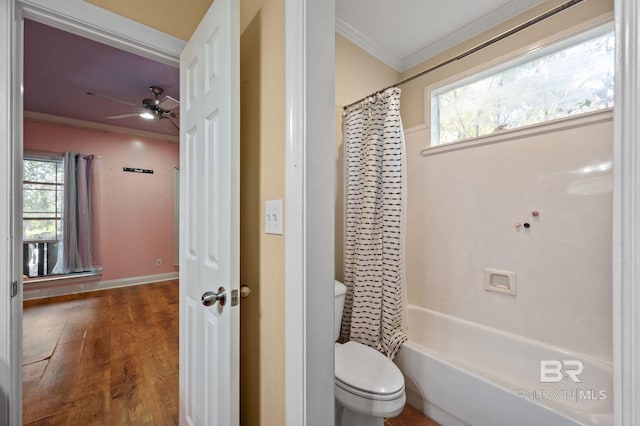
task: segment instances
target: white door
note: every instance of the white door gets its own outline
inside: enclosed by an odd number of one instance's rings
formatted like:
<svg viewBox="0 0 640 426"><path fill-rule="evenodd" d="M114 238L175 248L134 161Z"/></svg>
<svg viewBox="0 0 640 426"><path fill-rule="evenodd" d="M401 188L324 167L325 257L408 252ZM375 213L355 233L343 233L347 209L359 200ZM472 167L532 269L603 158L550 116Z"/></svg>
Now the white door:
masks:
<svg viewBox="0 0 640 426"><path fill-rule="evenodd" d="M181 160L180 229L180 423L191 425L238 425L239 418L239 306L231 294L237 294L239 283L239 20L237 0L215 0L183 51L180 62L181 84L180 152ZM216 294L225 300L216 300Z"/></svg>

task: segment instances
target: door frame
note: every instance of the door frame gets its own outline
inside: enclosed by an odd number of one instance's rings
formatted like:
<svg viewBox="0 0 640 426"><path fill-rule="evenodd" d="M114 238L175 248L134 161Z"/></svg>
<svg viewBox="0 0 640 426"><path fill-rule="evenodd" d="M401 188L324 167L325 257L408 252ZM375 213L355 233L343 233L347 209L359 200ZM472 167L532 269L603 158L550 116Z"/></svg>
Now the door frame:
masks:
<svg viewBox="0 0 640 426"><path fill-rule="evenodd" d="M613 356L614 425L640 425L640 408L637 404L640 398L640 123L637 116L640 111L640 10L637 0L614 0L616 43L615 90L613 160L614 164L613 215L613 251L612 255L613 285Z"/></svg>
<svg viewBox="0 0 640 426"><path fill-rule="evenodd" d="M16 152L19 147L21 126L16 126L19 121L14 112L20 107L16 94L17 86L14 82L14 76L20 72L18 61L13 60L17 46L15 22L15 5L13 1L5 1L0 4L0 26L2 33L0 40L0 100L4 114L0 114L0 239L0 302L2 306L0 320L0 366L0 423L19 425L21 421L21 407L14 411L12 405L21 401L22 375L22 299L21 290L13 295L12 282L17 282L21 270L16 264L17 258L16 243L14 237L17 227L17 220L14 212L16 164L21 157L21 153Z"/></svg>
<svg viewBox="0 0 640 426"><path fill-rule="evenodd" d="M6 41L0 45L0 94L7 93L4 99L4 110L8 112L0 116L1 141L0 146L4 155L0 163L0 169L6 170L0 175L0 198L5 201L0 209L0 235L8 235L0 249L0 275L7 283L21 278L21 238L21 204L15 200L21 196L22 129L23 113L22 96L17 96L23 75L22 65L24 54L22 43L23 28L21 24L25 18L38 22L169 65L179 67L180 54L186 43L180 39L81 0L5 0L0 11L0 23L11 22L6 27ZM0 320L0 327L6 335L2 342L7 349L6 358L0 357L0 394L8 393L8 424L14 426L21 425L22 408L22 288L20 284L16 298L9 298L8 287L2 283L0 293L7 315ZM3 409L0 405L0 424L4 419ZM9 363L7 374L3 364L8 358Z"/></svg>
<svg viewBox="0 0 640 426"><path fill-rule="evenodd" d="M25 18L33 20L131 53L166 64L179 67L179 59L186 42L178 38L107 10L81 0L15 0L17 14L21 14Z"/></svg>
<svg viewBox="0 0 640 426"><path fill-rule="evenodd" d="M285 0L285 204L285 412L286 426L334 424L334 267L335 187L336 175L335 146L335 0Z"/></svg>

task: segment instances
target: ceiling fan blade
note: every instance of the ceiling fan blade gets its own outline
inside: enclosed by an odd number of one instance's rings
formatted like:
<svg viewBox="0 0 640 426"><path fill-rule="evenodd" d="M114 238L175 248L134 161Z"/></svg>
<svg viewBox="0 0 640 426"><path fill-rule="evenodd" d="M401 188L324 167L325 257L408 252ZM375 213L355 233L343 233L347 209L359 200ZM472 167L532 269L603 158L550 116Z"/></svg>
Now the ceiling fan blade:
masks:
<svg viewBox="0 0 640 426"><path fill-rule="evenodd" d="M165 111L169 111L179 106L180 102L177 100L169 96L165 96L158 104L158 108Z"/></svg>
<svg viewBox="0 0 640 426"><path fill-rule="evenodd" d="M129 113L114 115L106 116L103 118L110 119L119 119L135 117L139 117L140 114L136 112L131 112L133 113Z"/></svg>
<svg viewBox="0 0 640 426"><path fill-rule="evenodd" d="M136 107L140 107L141 105L118 99L108 96L99 94L92 92L86 92L87 95L92 96L99 98L116 102L130 106Z"/></svg>
<svg viewBox="0 0 640 426"><path fill-rule="evenodd" d="M175 109L169 113L170 116L176 119L178 119L180 118L180 114L179 109Z"/></svg>
<svg viewBox="0 0 640 426"><path fill-rule="evenodd" d="M179 131L179 127L170 119L167 117L160 117L159 119L160 123L164 125L170 132L175 133Z"/></svg>

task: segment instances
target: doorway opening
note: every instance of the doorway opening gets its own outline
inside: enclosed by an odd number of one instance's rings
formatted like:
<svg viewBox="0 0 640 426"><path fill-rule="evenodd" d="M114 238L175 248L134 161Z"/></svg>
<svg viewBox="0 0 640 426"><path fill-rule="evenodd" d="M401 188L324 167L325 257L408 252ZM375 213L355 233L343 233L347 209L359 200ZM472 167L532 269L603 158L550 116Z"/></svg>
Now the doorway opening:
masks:
<svg viewBox="0 0 640 426"><path fill-rule="evenodd" d="M119 290L120 296L93 293L93 298L64 295L85 291L152 283L172 314L159 316L176 320L164 325L174 343L169 344L175 364L155 352L154 357L175 366L175 392L167 391L172 397L177 393L177 238L176 220L177 208L176 169L179 164L179 72L177 58L170 64L162 63L85 38L29 19L24 19L24 88L23 154L26 167L56 165L55 182L49 182L45 173L42 182L25 178L24 189L26 261L23 268L24 296L30 309L44 309L46 298L56 297L55 309L63 313L54 320L34 324L33 315L24 314L24 424L61 411L53 402L72 403L70 392L56 391L46 406L29 407L28 392L38 391L44 384L50 392L65 382L45 383L50 373L74 360L81 366L83 357L106 356L106 345L122 345L129 349L145 339L131 327L129 333L108 334L95 326L100 304L126 306L119 319L108 315L100 318L118 324L147 310L157 311L160 307L129 291L128 304L139 302L136 310L116 300L128 289ZM65 180L75 180L64 171L62 157L70 152L101 162L100 174L93 177L100 180L101 193L98 214L101 232L99 246L103 261L95 267L81 266L72 271L61 271L59 252L63 251L65 216L74 216L73 210L64 201ZM148 372L137 371L132 375L141 390L140 377ZM87 385L93 379L76 377L76 385ZM34 346L29 330L36 330L40 337ZM124 391L112 383L108 391L118 394ZM117 379L117 361L108 373ZM129 386L126 397L129 404L134 396ZM151 121L140 117L145 112L152 113ZM130 336L129 344L120 340L125 334ZM131 362L122 368L132 371ZM75 374L89 374L77 368Z"/></svg>

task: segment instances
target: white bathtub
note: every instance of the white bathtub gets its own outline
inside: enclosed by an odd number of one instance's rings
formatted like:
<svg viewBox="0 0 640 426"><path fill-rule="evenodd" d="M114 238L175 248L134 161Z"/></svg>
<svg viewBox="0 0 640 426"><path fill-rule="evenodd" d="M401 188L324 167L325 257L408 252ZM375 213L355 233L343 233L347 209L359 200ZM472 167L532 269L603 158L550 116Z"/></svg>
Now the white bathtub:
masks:
<svg viewBox="0 0 640 426"><path fill-rule="evenodd" d="M409 304L408 327L409 339L398 353L396 361L405 376L408 403L445 426L463 425L514 426L612 425L612 369L610 363L584 354L573 352ZM574 377L582 382L575 382L567 375L558 383L540 383L540 360L580 360L584 365L583 373ZM567 366L565 371L573 371L576 363Z"/></svg>

